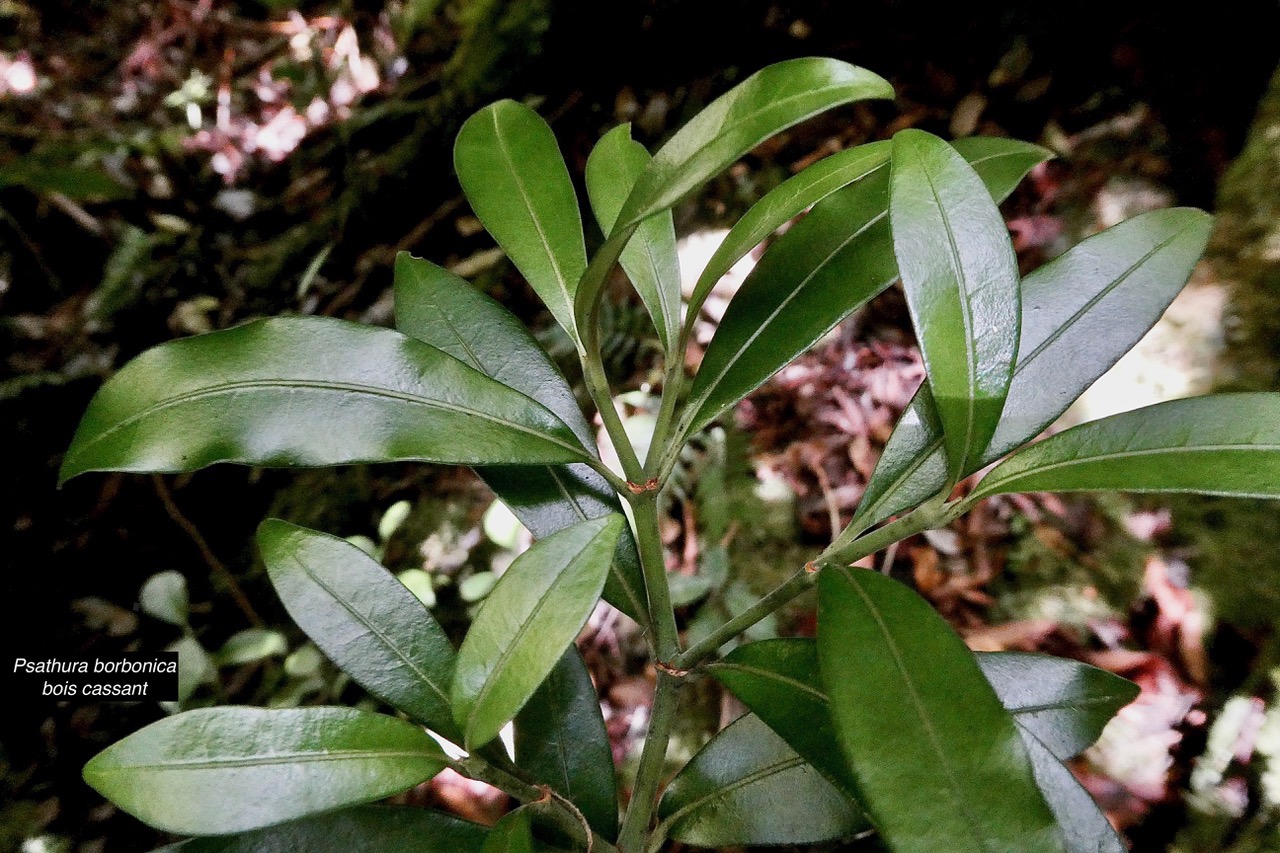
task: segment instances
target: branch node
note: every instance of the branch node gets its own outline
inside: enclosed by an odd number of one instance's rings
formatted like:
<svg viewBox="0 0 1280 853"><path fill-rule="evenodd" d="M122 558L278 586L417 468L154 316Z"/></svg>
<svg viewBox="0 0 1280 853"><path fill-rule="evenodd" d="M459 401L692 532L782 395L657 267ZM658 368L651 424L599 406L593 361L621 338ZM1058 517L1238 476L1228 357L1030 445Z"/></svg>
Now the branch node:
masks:
<svg viewBox="0 0 1280 853"><path fill-rule="evenodd" d="M689 674L690 670L686 669L681 669L669 663L657 659L654 664L657 669L675 678L683 678Z"/></svg>
<svg viewBox="0 0 1280 853"><path fill-rule="evenodd" d="M628 491L633 494L638 495L658 490L658 480L655 476L642 484L638 484L629 480L626 483Z"/></svg>
<svg viewBox="0 0 1280 853"><path fill-rule="evenodd" d="M810 561L805 564L804 569L806 573L811 575L819 572L821 568L816 561Z"/></svg>

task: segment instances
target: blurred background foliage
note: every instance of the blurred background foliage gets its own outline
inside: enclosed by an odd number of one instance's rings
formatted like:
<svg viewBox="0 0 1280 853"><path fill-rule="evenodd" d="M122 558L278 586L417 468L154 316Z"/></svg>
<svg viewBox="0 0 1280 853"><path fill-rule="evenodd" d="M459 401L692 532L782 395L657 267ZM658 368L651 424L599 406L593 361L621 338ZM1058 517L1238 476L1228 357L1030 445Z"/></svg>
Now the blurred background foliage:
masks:
<svg viewBox="0 0 1280 853"><path fill-rule="evenodd" d="M551 121L575 176L600 133L625 120L651 148L732 83L768 62L811 53L841 57L890 77L899 102L844 108L766 143L676 212L684 268L696 272L723 228L772 186L828 153L917 125L952 138L978 133L1039 140L1061 156L1029 179L1004 207L1024 271L1134 213L1175 204L1201 205L1220 216L1209 258L1161 325L1074 413L1079 418L1212 388L1276 389L1280 381L1280 76L1273 81L1280 10L1273 2L1225 2L1186 13L1139 0L1050 4L808 0L143 0L0 0L0 435L7 450L0 487L5 656L177 647L183 652L183 708L218 702L276 705L371 702L290 625L248 543L267 513L353 539L400 576L456 635L528 536L467 472L400 465L298 473L225 467L183 477L89 476L54 490L54 471L84 405L106 375L150 345L280 311L391 323L390 262L401 249L448 264L526 319L574 380L569 344L470 214L451 173L451 139L470 111L499 96L526 99ZM1280 514L1272 503L1025 497L993 499L949 528L903 542L874 564L921 589L977 649L1035 649L1084 659L1137 680L1144 692L1074 768L1139 851L1280 850L1280 572ZM895 419L924 375L900 298L888 292L690 444L664 498L663 533L686 637L708 630L809 557L852 512ZM173 709L149 704L54 703L11 694L0 731L0 850L141 851L165 840L98 799L79 779L80 766L98 749ZM596 680L624 781L644 726L653 674L626 619L602 607L579 642ZM645 314L620 279L605 310L607 363L637 435L653 414L657 349ZM492 823L507 805L497 792L448 774L402 797ZM671 758L678 762L741 709L708 684L696 694ZM813 632L812 602L801 601L753 629L760 636ZM724 280L699 321L702 345L751 261Z"/></svg>

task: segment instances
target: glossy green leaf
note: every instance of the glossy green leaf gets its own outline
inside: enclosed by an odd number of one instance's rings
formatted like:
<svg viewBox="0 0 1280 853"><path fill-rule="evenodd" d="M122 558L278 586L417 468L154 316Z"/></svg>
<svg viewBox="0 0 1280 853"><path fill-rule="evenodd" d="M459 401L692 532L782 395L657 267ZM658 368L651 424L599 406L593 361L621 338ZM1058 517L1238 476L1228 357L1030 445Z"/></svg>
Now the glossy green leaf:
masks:
<svg viewBox="0 0 1280 853"><path fill-rule="evenodd" d="M419 808L370 805L330 812L238 835L194 839L165 848L166 853L298 853L305 850L314 853L400 853L411 850L415 853L479 853L484 843L487 830L483 827L440 812Z"/></svg>
<svg viewBox="0 0 1280 853"><path fill-rule="evenodd" d="M532 833L532 822L528 808L524 807L512 811L499 820L489 832L485 840L481 853L534 853L534 841Z"/></svg>
<svg viewBox="0 0 1280 853"><path fill-rule="evenodd" d="M905 586L875 572L830 566L819 575L818 647L820 668L840 746L858 784L861 799L887 844L898 853L921 853L1008 850L1062 853L1063 840L1034 781L1031 764L1016 726L959 637L924 599Z"/></svg>
<svg viewBox="0 0 1280 853"><path fill-rule="evenodd" d="M1055 156L1051 150L1033 144L1007 138L974 136L952 141L951 145L981 176L991 196L998 202L1007 198L1033 168Z"/></svg>
<svg viewBox="0 0 1280 853"><path fill-rule="evenodd" d="M688 312L690 318L695 317L717 283L739 261L786 223L832 193L885 167L889 163L890 142L882 141L847 149L831 155L806 168L770 191L749 209L730 230L703 269L691 294Z"/></svg>
<svg viewBox="0 0 1280 853"><path fill-rule="evenodd" d="M1000 463L980 482L974 494L977 498L1008 492L1071 491L1186 492L1235 497L1280 498L1280 393L1239 393L1169 401L1076 426L1027 447Z"/></svg>
<svg viewBox="0 0 1280 853"><path fill-rule="evenodd" d="M616 837L618 829L618 800L611 746L602 715L599 698L590 674L577 649L570 645L550 674L516 716L514 746L517 765L574 803L595 831L608 838Z"/></svg>
<svg viewBox="0 0 1280 853"><path fill-rule="evenodd" d="M1076 755L1096 741L1107 722L1137 695L1137 687L1123 678L1077 661L1034 654L1010 652L976 654L977 662L1004 707L1025 730L1039 738L1062 760ZM833 730L828 698L821 685L817 645L813 640L794 638L744 644L708 668L711 674L831 781L857 801L857 784L841 755L831 749L829 733Z"/></svg>
<svg viewBox="0 0 1280 853"><path fill-rule="evenodd" d="M512 563L481 607L459 651L451 693L455 719L464 733L464 747L469 750L487 743L512 719L553 669L586 622L599 597L618 538L626 522L622 516L616 515L585 521L537 542Z"/></svg>
<svg viewBox="0 0 1280 853"><path fill-rule="evenodd" d="M396 323L401 332L440 349L477 370L543 404L572 430L586 448L595 448L594 433L579 408L571 388L526 328L505 308L457 276L432 263L401 253L397 258L395 274ZM543 467L481 467L477 472L537 539L543 538L586 519L601 517L621 511L616 496L602 476L589 466L581 463ZM623 531L604 592L605 598L641 625L647 624L647 604L638 554L630 529Z"/></svg>
<svg viewBox="0 0 1280 853"><path fill-rule="evenodd" d="M1090 794L1079 782L1069 768L1028 730L1021 729L1025 746L1030 756L1036 781L1064 835L1067 853L1127 853L1129 847L1119 836Z"/></svg>
<svg viewBox="0 0 1280 853"><path fill-rule="evenodd" d="M807 639L789 638L767 640L740 645L722 660L708 666L710 673L815 768L853 800L858 801L856 780L839 750L833 748L832 737L834 730L827 694L822 687L816 642Z"/></svg>
<svg viewBox="0 0 1280 853"><path fill-rule="evenodd" d="M62 465L61 481L90 470L188 472L220 461L271 466L318 466L375 461L415 460L472 464L520 464L580 461L587 457L573 433L545 407L479 373L441 351L392 331L313 316L270 319L160 345L133 359L99 390L86 411Z"/></svg>
<svg viewBox="0 0 1280 853"><path fill-rule="evenodd" d="M747 714L729 725L697 753L668 786L659 806L659 815L667 824L670 837L690 845L714 848L754 845L793 845L814 844L852 836L871 828L859 810L756 716Z"/></svg>
<svg viewBox="0 0 1280 853"><path fill-rule="evenodd" d="M1027 276L1022 285L1022 324L1018 356L1002 419L978 466L992 462L1041 432L1061 415L1077 397L1122 357L1154 324L1182 288L1203 251L1213 223L1209 216L1193 209L1167 209L1137 216L1086 240L1063 255ZM946 467L940 426L927 384L913 399L891 437L856 512L854 529L864 528L928 499L945 485Z"/></svg>
<svg viewBox="0 0 1280 853"><path fill-rule="evenodd" d="M257 540L270 579L291 617L323 652L369 692L453 741L459 738L448 695L456 653L439 625L417 597L376 561L347 541L272 518L260 525Z"/></svg>
<svg viewBox="0 0 1280 853"><path fill-rule="evenodd" d="M171 832L208 835L243 832L334 808L373 801L404 790L436 775L445 765L445 757L434 740L422 729L396 718L343 708L268 710L243 707L222 707L189 711L152 724L118 742L95 757L83 768L85 781L118 806L152 826Z"/></svg>
<svg viewBox="0 0 1280 853"><path fill-rule="evenodd" d="M481 109L462 125L454 146L454 166L464 192L474 212L572 338L578 340L573 311L575 286L587 266L582 225L573 185L551 128L535 111L515 101L503 100Z"/></svg>
<svg viewBox="0 0 1280 853"><path fill-rule="evenodd" d="M879 76L861 68L829 58L800 58L776 63L757 72L714 101L688 122L659 150L634 187L618 217L618 224L624 227L670 207L766 139L803 120L840 105L864 99L893 99L893 87Z"/></svg>
<svg viewBox="0 0 1280 853"><path fill-rule="evenodd" d="M701 429L814 344L842 320L891 284L898 277L888 219L888 170L882 168L827 197L769 248L732 300L706 352L690 391L690 398L682 424L682 436ZM1013 163L1029 168L1050 155L1041 149L1005 140L991 140L993 150L1002 146L1010 153L1002 158L985 149L974 167L993 193L1012 188L1007 177Z"/></svg>
<svg viewBox="0 0 1280 853"><path fill-rule="evenodd" d="M944 435L950 476L954 479L980 457L992 437L1003 410L1018 348L1021 290L1016 258L1002 216L978 175L956 150L928 132L912 129L897 133L893 139L890 215L894 249Z"/></svg>
<svg viewBox="0 0 1280 853"><path fill-rule="evenodd" d="M665 351L671 352L678 335L681 321L681 280L673 221L669 211L651 217L640 224L621 254L621 263L654 322L659 339ZM586 189L598 224L606 236L612 230L622 206L639 176L652 159L644 146L631 138L629 123L609 131L592 150L585 168Z"/></svg>
<svg viewBox="0 0 1280 853"><path fill-rule="evenodd" d="M1101 669L1072 660L1030 653L1005 652L1001 653L981 653L976 656L979 666L1007 709L1020 725L1060 759L1068 759L1080 753L1097 741L1108 721L1122 708L1138 698L1139 688L1128 680Z"/></svg>

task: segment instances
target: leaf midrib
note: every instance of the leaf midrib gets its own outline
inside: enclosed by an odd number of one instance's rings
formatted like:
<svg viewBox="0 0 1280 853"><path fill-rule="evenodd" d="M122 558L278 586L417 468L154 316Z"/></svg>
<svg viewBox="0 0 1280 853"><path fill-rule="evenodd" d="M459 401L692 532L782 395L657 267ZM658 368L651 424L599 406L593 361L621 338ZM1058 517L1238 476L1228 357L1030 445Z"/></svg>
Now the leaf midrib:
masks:
<svg viewBox="0 0 1280 853"><path fill-rule="evenodd" d="M131 772L145 770L205 770L232 769L240 767L270 766L294 763L321 763L335 761L381 760L396 758L416 758L443 762L443 757L432 752L402 749L392 750L344 750L326 749L322 751L300 751L277 753L265 756L249 756L243 757L176 759L155 763L136 763L94 767L91 772L96 775Z"/></svg>
<svg viewBox="0 0 1280 853"><path fill-rule="evenodd" d="M688 813L716 799L727 799L730 794L751 784L808 763L797 754L796 756L773 763L719 787L676 810L666 819L673 827Z"/></svg>
<svg viewBox="0 0 1280 853"><path fill-rule="evenodd" d="M888 207L844 240L804 277L801 281L778 305L727 361L722 369L711 378L705 392L689 402L687 409L693 416L688 417L686 428L699 420L706 420L701 410L723 381L725 377L752 345L768 328L791 302L798 298L812 279L829 265L834 257L844 251L851 243L888 216Z"/></svg>
<svg viewBox="0 0 1280 853"><path fill-rule="evenodd" d="M846 81L819 88L806 90L778 99L772 100L763 106L744 114L732 122L724 124L707 143L700 146L677 167L674 178L668 179L667 184L678 184L691 172L701 171L693 167L700 164L706 153L718 139L738 132L745 125L755 120L771 110L781 110L792 102L806 98L813 97L820 99L822 95L858 84L854 81ZM633 216L626 224L630 225L647 217L655 211ZM814 114L808 113L797 118L787 126L793 126ZM663 152L659 151L653 160L658 161ZM656 197L660 199L665 195L659 192ZM655 202L651 202L645 207L651 207Z"/></svg>
<svg viewBox="0 0 1280 853"><path fill-rule="evenodd" d="M720 670L737 671L791 687L809 695L820 702L829 705L830 700L827 694L799 680L765 668L733 662L721 661L707 667L713 671Z"/></svg>
<svg viewBox="0 0 1280 853"><path fill-rule="evenodd" d="M709 291L739 261L762 241L766 239L787 221L799 214L794 213L769 228L758 240L753 237L766 224L771 224L774 217L761 215L759 225L750 222L750 209L738 223L746 222L755 227L746 227L736 236L732 228L721 245L741 244L745 234L754 238L753 245L732 248L732 260L716 262L720 252L715 253L695 285L693 293L698 295L705 289ZM825 192L807 206L814 205L846 187L865 179L877 171L887 167L888 159L858 175L845 179L842 172L854 170L852 166L834 170L830 175L823 176L809 185L800 187L779 205L783 209L791 209L797 197L806 197L817 187L833 180L838 182L834 188ZM769 200L767 194L752 210L759 209L759 205ZM716 271L715 279L708 281L711 271ZM803 176L801 171L795 178ZM786 187L785 183L777 189Z"/></svg>
<svg viewBox="0 0 1280 853"><path fill-rule="evenodd" d="M967 800L960 786L959 780L930 717L896 641L875 604L853 577L850 569L843 566L835 566L861 599L873 618L904 684L907 689L912 708L920 720L922 727L949 784L947 789L957 813L961 814L970 828L973 838L984 851L990 849L980 830L980 821L967 807Z"/></svg>
<svg viewBox="0 0 1280 853"><path fill-rule="evenodd" d="M539 615L552 598L554 593L566 579L584 553L592 547L598 538L598 533L573 555L539 597L537 601L490 669L480 690L471 704L467 717L466 734L468 740L478 712L482 709L486 698L490 694L509 663L512 656L520 645L520 641L536 622Z"/></svg>
<svg viewBox="0 0 1280 853"><path fill-rule="evenodd" d="M491 117L494 127L495 140L503 157L506 161L514 184L519 192L522 201L555 274L556 283L563 296L572 316L572 308L574 301L567 284L567 279L560 265L558 256L554 252L522 179L521 174L511 155L502 131L502 127L498 119L498 110L491 110Z"/></svg>
<svg viewBox="0 0 1280 853"><path fill-rule="evenodd" d="M1017 376L1025 366L1029 364L1051 346L1058 342L1077 321L1112 293L1155 256L1192 229L1195 225L1188 225L1173 234L1148 251L1139 259L1131 265L1117 278L1089 300L1062 323L1024 358L1015 365L1013 376Z"/></svg>
<svg viewBox="0 0 1280 853"><path fill-rule="evenodd" d="M536 438L572 452L578 457L584 457L581 449L554 435L471 408L417 395L353 383L313 380L291 380L255 379L224 383L188 392L156 402L100 431L75 455L79 456L88 448L106 440L116 433L152 415L173 407L226 393L242 390L296 389L318 391L324 393L356 393L471 416Z"/></svg>
<svg viewBox="0 0 1280 853"><path fill-rule="evenodd" d="M1201 445L1174 447L1161 447L1086 456L1080 456L1054 463L1036 466L1001 478L993 479L989 486L1002 488L1008 484L1042 474L1066 468L1116 460L1181 453L1252 452L1272 453L1280 450L1280 444L1207 444ZM985 480L976 491L985 494L990 491L981 487L987 485Z"/></svg>
<svg viewBox="0 0 1280 853"><path fill-rule="evenodd" d="M446 709L450 706L449 698L428 674L426 673L385 634L375 624L352 606L305 564L294 549L289 556L308 577L309 577L326 593L381 642L396 657L414 672L443 702ZM428 720L421 720L426 725Z"/></svg>
<svg viewBox="0 0 1280 853"><path fill-rule="evenodd" d="M966 407L963 443L963 458L948 462L950 467L958 471L963 469L973 453L973 438L975 430L975 411L977 387L977 356L972 306L968 296L967 277L960 261L959 249L948 213L943 204L932 174L925 163L923 154L917 150L916 154L921 173L930 191L950 248L947 259L957 285L957 293L965 338L966 379L967 391L965 398Z"/></svg>
<svg viewBox="0 0 1280 853"><path fill-rule="evenodd" d="M1074 700L1045 703L1037 705L1017 706L1005 706L1010 713L1016 715L1023 715L1062 710L1068 711L1078 709L1086 709L1096 706L1108 706L1123 698L1122 694L1109 694L1105 695L1096 695Z"/></svg>

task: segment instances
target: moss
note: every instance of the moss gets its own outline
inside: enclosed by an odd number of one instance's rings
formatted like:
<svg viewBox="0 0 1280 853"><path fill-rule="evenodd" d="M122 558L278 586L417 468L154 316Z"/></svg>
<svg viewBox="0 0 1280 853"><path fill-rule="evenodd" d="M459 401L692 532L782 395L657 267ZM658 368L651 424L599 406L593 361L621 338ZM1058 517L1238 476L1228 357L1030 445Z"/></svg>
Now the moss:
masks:
<svg viewBox="0 0 1280 853"><path fill-rule="evenodd" d="M1052 520L1035 524L1021 516L1014 519L1011 532L1016 540L1008 553L1007 567L994 588L997 599L996 617L1011 620L1048 618L1084 629L1092 619L1122 611L1136 598L1141 580L1146 547L1127 533L1121 521L1132 508L1127 500L1117 495L1095 495L1090 515L1082 530L1071 532Z"/></svg>
<svg viewBox="0 0 1280 853"><path fill-rule="evenodd" d="M1280 70L1276 71L1262 100L1244 150L1222 179L1216 206L1217 225L1207 253L1216 273L1229 284L1230 294L1226 315L1226 340L1215 391L1280 391ZM1280 562L1280 502L1188 497L1172 500L1176 528L1189 548L1194 583L1213 596L1219 617L1241 628L1280 626L1280 592L1273 581Z"/></svg>
<svg viewBox="0 0 1280 853"><path fill-rule="evenodd" d="M1172 506L1176 542L1187 549L1188 559L1193 571L1192 582L1211 596L1216 617L1241 629L1280 627L1280 587L1276 583L1276 572L1280 564L1280 505L1273 501L1226 499L1198 496L1178 496L1166 502Z"/></svg>
<svg viewBox="0 0 1280 853"><path fill-rule="evenodd" d="M1223 390L1274 390L1280 387L1280 70L1276 72L1262 100L1244 150L1222 179L1216 206L1217 225L1207 254L1216 272L1230 284L1231 296L1227 313L1227 344L1219 384Z"/></svg>

